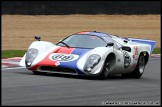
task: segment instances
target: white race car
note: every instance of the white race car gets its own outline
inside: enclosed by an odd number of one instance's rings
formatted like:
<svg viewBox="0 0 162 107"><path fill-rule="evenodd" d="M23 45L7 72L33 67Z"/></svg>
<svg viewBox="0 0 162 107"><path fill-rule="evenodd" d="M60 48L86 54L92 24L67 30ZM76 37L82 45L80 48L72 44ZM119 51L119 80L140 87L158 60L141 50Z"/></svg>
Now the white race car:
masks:
<svg viewBox="0 0 162 107"><path fill-rule="evenodd" d="M102 79L106 79L108 75L115 74L120 74L124 77L139 78L141 77L144 71L146 65L154 48L156 42L151 40L138 39L132 38L126 38L119 36L110 35L102 32L91 31L89 32L80 32L73 34L62 40L56 44L50 42L44 41L40 41L40 37L34 37L38 40L34 42L29 46L28 50L20 62L20 66L25 66L29 70L33 71L34 74L58 73L77 75L85 75L96 76Z"/></svg>

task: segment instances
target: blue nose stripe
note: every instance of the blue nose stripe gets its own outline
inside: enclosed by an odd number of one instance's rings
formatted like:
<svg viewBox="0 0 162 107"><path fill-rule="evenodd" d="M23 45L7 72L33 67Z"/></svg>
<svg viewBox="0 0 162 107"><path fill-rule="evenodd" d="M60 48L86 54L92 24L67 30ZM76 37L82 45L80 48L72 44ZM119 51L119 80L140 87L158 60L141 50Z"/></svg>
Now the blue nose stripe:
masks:
<svg viewBox="0 0 162 107"><path fill-rule="evenodd" d="M91 50L92 49L85 49L79 48L75 48L72 52L71 54L74 54L79 55L79 56L84 54Z"/></svg>
<svg viewBox="0 0 162 107"><path fill-rule="evenodd" d="M79 73L77 74L85 74L83 72L79 70L77 66L77 62L80 58L82 56L86 53L92 49L84 49L76 48L70 53L72 54L80 56L79 57L79 58L73 61L65 62L60 62L60 65L57 65L64 68L70 68L75 70Z"/></svg>

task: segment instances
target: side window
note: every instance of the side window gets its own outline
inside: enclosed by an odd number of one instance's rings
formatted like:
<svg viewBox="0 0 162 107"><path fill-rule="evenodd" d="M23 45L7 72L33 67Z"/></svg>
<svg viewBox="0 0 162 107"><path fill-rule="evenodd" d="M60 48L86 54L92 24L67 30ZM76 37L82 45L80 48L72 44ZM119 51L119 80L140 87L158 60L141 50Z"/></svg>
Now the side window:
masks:
<svg viewBox="0 0 162 107"><path fill-rule="evenodd" d="M107 36L105 37L103 37L107 43L112 42L114 43L114 48L119 50L121 47L121 45L111 38Z"/></svg>
<svg viewBox="0 0 162 107"><path fill-rule="evenodd" d="M115 42L114 43L114 48L119 50L121 47L121 45L119 43Z"/></svg>
<svg viewBox="0 0 162 107"><path fill-rule="evenodd" d="M117 50L118 49L119 49L123 46L117 42L115 42Z"/></svg>

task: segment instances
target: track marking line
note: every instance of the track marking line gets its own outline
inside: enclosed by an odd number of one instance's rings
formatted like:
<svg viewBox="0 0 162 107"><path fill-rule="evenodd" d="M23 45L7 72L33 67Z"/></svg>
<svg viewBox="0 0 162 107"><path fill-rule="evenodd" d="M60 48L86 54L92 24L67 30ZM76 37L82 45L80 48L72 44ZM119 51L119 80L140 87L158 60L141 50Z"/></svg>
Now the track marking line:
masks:
<svg viewBox="0 0 162 107"><path fill-rule="evenodd" d="M24 67L16 67L12 68L2 68L2 70L7 70L11 69L12 70L13 69L17 69L26 68Z"/></svg>

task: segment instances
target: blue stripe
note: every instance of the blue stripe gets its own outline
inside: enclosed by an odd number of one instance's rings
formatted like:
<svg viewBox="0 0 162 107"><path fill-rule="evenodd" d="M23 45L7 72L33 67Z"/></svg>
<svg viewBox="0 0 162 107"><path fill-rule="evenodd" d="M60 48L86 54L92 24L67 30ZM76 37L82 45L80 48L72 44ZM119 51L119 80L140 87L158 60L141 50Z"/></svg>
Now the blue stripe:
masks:
<svg viewBox="0 0 162 107"><path fill-rule="evenodd" d="M85 49L79 48L75 48L72 52L71 54L75 54L80 56L80 55L84 54L90 50L92 49Z"/></svg>
<svg viewBox="0 0 162 107"><path fill-rule="evenodd" d="M150 45L151 47L150 54L151 54L155 46L156 42L155 41L151 41L150 39L150 41L139 39L133 39L131 38L132 41L135 42L146 44Z"/></svg>
<svg viewBox="0 0 162 107"><path fill-rule="evenodd" d="M85 49L75 48L72 52L71 54L79 55L79 58L76 60L68 62L60 62L60 63L59 67L70 68L75 70L79 73L77 74L85 74L79 70L77 66L77 62L80 58L82 56L90 50L91 49Z"/></svg>

